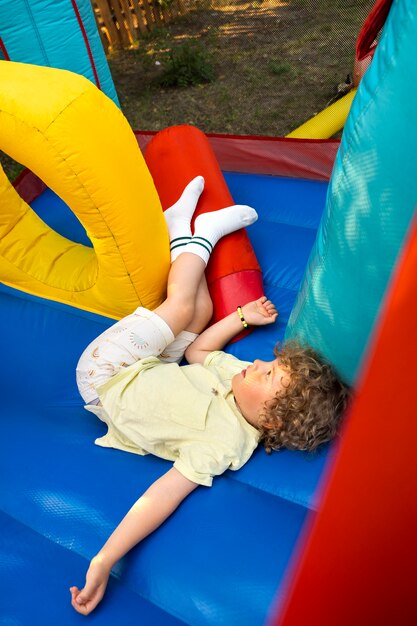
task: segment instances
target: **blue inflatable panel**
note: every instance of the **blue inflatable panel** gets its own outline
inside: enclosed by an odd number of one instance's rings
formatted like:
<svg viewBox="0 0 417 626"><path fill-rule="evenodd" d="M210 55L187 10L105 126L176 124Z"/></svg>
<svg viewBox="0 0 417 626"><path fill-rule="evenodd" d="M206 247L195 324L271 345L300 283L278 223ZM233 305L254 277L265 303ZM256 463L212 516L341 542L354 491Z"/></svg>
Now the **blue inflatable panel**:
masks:
<svg viewBox="0 0 417 626"><path fill-rule="evenodd" d="M88 237L84 228L76 216L59 197L51 189L46 189L43 193L34 200L31 205L34 210L44 222L54 230L62 235L75 242L91 247L91 242Z"/></svg>
<svg viewBox="0 0 417 626"><path fill-rule="evenodd" d="M302 180L291 178L280 178L268 176L226 173L225 177L235 203L245 203L256 208L260 218L248 231L253 247L261 265L266 295L277 304L279 311L278 322L273 326L260 329L246 339L232 346L230 351L239 358L244 358L247 349L258 358L271 358L273 348L276 342L283 340L284 333L305 269L308 257L315 240L325 201L328 184L324 182Z"/></svg>
<svg viewBox="0 0 417 626"><path fill-rule="evenodd" d="M297 337L309 343L333 363L348 383L354 382L388 283L417 205L417 180L415 163L409 148L417 144L417 85L416 76L417 6L414 0L394 0L372 63L360 84L347 121L332 176L324 216L301 290L288 325L287 337Z"/></svg>
<svg viewBox="0 0 417 626"><path fill-rule="evenodd" d="M0 511L0 527L2 531L0 538L0 566L2 585L2 592L0 596L0 624L10 626L45 626L51 624L82 624L82 616L76 616L68 601L68 579L77 577L79 571L88 567L88 561L74 552ZM90 623L111 626L119 622L125 626L136 626L140 615L140 624L146 626L164 625L169 626L181 626L185 623L157 607L112 577L109 582L108 593L103 603L89 619ZM24 589L24 599L21 598Z"/></svg>
<svg viewBox="0 0 417 626"><path fill-rule="evenodd" d="M1 31L0 35L3 49L7 56L7 60L70 70L86 77L104 92L119 106L118 99L97 28L90 0L38 0L30 2L26 0L0 0L0 17ZM6 58L3 53L0 58Z"/></svg>
<svg viewBox="0 0 417 626"><path fill-rule="evenodd" d="M170 467L170 463L150 456L142 457L95 446L93 440L103 434L103 424L83 408L75 383L75 367L82 349L113 320L0 286L1 354L8 356L3 362L1 384L2 401L0 451L0 535L3 554L1 583L0 613L6 624L38 625L59 622L69 626L86 620L71 609L68 589L72 584L82 585L88 562L141 493ZM138 546L114 568L108 593L100 607L88 619L97 624L192 624L196 626L256 626L264 623L273 604L285 592L283 580L308 513L316 508L320 496L319 483L329 455L328 449L312 455L287 451L268 455L260 448L239 472L229 471L214 481L214 487L197 489L162 527ZM276 341L281 339L314 239L326 195L326 183L226 173L227 182L236 201L255 205L259 213L259 220L248 231L265 276L266 291L280 309L280 321L273 327L259 329L227 349L244 359L270 358ZM71 222L67 207L48 190L33 205L44 220L51 220L58 231L74 239L85 236L76 220ZM22 585L25 589L25 603L21 602Z"/></svg>

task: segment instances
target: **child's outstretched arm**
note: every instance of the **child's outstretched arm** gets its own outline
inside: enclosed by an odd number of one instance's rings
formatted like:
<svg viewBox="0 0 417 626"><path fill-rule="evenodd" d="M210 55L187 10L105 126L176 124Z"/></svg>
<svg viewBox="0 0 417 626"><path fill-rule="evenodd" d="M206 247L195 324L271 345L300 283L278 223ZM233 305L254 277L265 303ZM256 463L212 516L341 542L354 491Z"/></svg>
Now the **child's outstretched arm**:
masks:
<svg viewBox="0 0 417 626"><path fill-rule="evenodd" d="M242 330L242 322L237 311L230 314L215 324L211 326L198 336L196 340L189 346L185 354L186 359L190 363L203 363L208 354L216 350L220 350L234 337ZM270 324L275 322L278 315L275 305L264 296L241 307L244 318L248 325L260 326Z"/></svg>
<svg viewBox="0 0 417 626"><path fill-rule="evenodd" d="M86 576L86 584L81 591L76 587L70 587L72 605L77 612L86 615L93 611L104 596L111 569L117 561L121 558L133 547L163 523L178 506L198 485L184 477L177 469L173 468L152 484L133 506L99 552L92 560Z"/></svg>

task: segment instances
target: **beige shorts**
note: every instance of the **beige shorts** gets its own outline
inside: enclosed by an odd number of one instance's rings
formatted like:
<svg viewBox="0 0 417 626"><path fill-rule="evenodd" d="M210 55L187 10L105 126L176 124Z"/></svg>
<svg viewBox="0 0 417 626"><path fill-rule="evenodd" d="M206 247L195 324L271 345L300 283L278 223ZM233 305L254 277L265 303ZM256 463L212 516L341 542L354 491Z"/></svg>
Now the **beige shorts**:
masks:
<svg viewBox="0 0 417 626"><path fill-rule="evenodd" d="M80 358L76 370L77 384L81 395L86 404L96 404L98 397L97 388L122 369L145 357L152 356L157 356L164 362L180 362L188 345L195 339L197 335L184 331L175 338L171 330L164 320L156 314L140 306L132 314L125 317L106 330L87 346Z"/></svg>

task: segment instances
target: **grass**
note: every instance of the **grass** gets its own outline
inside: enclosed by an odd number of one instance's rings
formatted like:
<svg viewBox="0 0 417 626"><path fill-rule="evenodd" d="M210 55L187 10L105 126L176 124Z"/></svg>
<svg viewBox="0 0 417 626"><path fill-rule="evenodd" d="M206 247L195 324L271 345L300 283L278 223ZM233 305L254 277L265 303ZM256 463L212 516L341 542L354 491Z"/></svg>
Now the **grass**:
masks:
<svg viewBox="0 0 417 626"><path fill-rule="evenodd" d="M212 2L195 3L197 8L165 29L160 30L139 44L139 49L114 53L108 58L123 110L132 126L138 129L158 130L173 124L192 122L207 132L283 136L326 106L327 102L335 95L338 83L343 82L352 67L357 34L373 0L289 0L285 1L273 0L219 0ZM198 40L213 60L216 79L210 83L172 90L161 88L154 82L163 69L166 52L187 40Z"/></svg>
<svg viewBox="0 0 417 626"><path fill-rule="evenodd" d="M134 129L159 130L171 125L185 123L194 124L206 132L283 136L324 108L352 68L357 33L375 0L224 0L192 0L194 9L165 28L159 28L140 40L136 48L112 53L108 59L123 111ZM186 50L183 61L172 71L172 60L181 48ZM10 176L14 177L17 170L5 156L0 156ZM209 70L209 79L193 80L201 68ZM175 87L170 86L161 78L171 70ZM183 75L195 61L190 80ZM193 50L198 52L197 59L193 59Z"/></svg>

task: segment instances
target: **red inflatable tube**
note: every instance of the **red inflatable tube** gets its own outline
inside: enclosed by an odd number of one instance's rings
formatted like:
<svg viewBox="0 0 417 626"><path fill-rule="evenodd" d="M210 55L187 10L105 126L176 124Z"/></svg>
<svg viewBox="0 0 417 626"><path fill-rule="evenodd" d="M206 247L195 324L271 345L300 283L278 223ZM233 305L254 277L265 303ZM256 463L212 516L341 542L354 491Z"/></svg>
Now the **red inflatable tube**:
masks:
<svg viewBox="0 0 417 626"><path fill-rule="evenodd" d="M372 57L375 50L376 44L375 40L379 32L384 25L392 4L392 0L377 0L366 19L358 36L356 46L356 58L358 62L370 55Z"/></svg>
<svg viewBox="0 0 417 626"><path fill-rule="evenodd" d="M145 158L159 195L164 210L176 202L187 183L199 174L205 177L205 188L198 205L196 215L230 206L234 203L222 174L215 156L205 135L195 127L183 125L168 128L158 133L146 147ZM236 309L237 306L260 297L263 293L262 277L260 268L246 232L243 229L223 238L215 248L208 265L206 275L214 307L213 322L217 321Z"/></svg>

